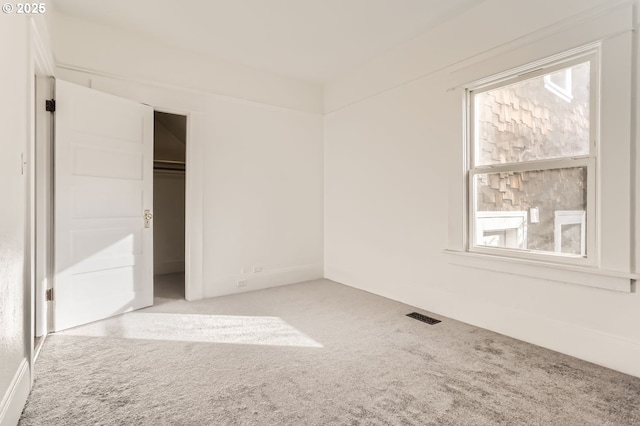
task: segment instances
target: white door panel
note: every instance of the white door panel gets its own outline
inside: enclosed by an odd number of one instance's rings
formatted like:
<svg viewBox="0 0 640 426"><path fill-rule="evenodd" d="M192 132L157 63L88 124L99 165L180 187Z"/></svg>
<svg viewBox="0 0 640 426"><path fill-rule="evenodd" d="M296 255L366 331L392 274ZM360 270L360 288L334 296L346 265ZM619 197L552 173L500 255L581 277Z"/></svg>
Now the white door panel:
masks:
<svg viewBox="0 0 640 426"><path fill-rule="evenodd" d="M120 152L113 150L106 150L85 146L75 147L73 152L74 156L72 163L72 172L74 175L125 179L130 180L142 180L144 167L143 160L145 156L141 153L133 153L126 151Z"/></svg>
<svg viewBox="0 0 640 426"><path fill-rule="evenodd" d="M54 329L61 330L153 304L153 236L151 227L145 229L144 210L152 210L153 148L153 108L59 80L56 84L55 148L55 282Z"/></svg>

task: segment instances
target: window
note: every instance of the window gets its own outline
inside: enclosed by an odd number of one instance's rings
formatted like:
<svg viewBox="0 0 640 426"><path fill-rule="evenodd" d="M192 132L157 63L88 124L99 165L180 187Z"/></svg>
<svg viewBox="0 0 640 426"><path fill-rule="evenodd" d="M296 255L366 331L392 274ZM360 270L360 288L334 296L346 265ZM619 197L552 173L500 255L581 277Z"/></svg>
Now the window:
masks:
<svg viewBox="0 0 640 426"><path fill-rule="evenodd" d="M527 211L480 211L476 213L476 240L480 245L496 247L526 249L527 247Z"/></svg>
<svg viewBox="0 0 640 426"><path fill-rule="evenodd" d="M444 256L451 264L538 279L624 292L634 291L640 281L638 239L638 161L634 74L634 33L630 21L611 22L607 20L593 26L601 35L590 34L582 27L483 55L451 70L447 82L451 105L465 105L454 113L465 129L462 139L455 125L448 130L451 140L448 172L448 237Z"/></svg>
<svg viewBox="0 0 640 426"><path fill-rule="evenodd" d="M518 257L534 257L570 263L593 263L595 254L596 150L597 121L597 53L592 51L514 75L470 87L467 91L468 106L469 152L468 184L469 250Z"/></svg>
<svg viewBox="0 0 640 426"><path fill-rule="evenodd" d="M584 256L586 252L585 245L585 211L555 211L554 234L555 252L574 253Z"/></svg>

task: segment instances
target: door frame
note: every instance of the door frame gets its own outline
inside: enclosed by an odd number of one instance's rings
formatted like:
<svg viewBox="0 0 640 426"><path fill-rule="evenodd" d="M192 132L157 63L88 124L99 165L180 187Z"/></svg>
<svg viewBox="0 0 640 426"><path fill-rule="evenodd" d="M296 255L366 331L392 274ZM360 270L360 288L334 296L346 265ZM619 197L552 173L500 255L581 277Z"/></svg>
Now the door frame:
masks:
<svg viewBox="0 0 640 426"><path fill-rule="evenodd" d="M46 290L51 287L53 244L53 140L53 113L45 111L45 100L53 98L54 84L53 78L43 75L36 74L35 88L35 146L33 163L34 167L35 227L35 256L34 311L34 336L44 336L51 331L51 313L46 300Z"/></svg>
<svg viewBox="0 0 640 426"><path fill-rule="evenodd" d="M27 153L28 175L27 191L28 203L27 229L28 283L26 287L25 307L27 322L25 326L25 343L30 365L30 374L32 383L34 378L34 362L50 330L51 322L51 311L47 305L45 293L51 286L52 271L53 213L52 165L53 123L53 114L45 110L43 99L53 96L54 59L48 41L47 30L42 21L33 19L30 27L31 43L30 70L31 79L29 101L29 124L30 134ZM36 91L36 79L44 79L41 90L47 90L46 94ZM34 342L37 326L43 334L36 348ZM49 167L41 167L46 163Z"/></svg>

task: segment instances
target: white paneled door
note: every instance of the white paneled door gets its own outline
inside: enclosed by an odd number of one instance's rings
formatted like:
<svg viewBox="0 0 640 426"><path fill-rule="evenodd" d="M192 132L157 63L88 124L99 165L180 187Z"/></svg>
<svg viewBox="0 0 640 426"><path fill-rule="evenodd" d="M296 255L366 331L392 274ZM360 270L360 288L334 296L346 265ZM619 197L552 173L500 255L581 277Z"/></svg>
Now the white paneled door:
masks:
<svg viewBox="0 0 640 426"><path fill-rule="evenodd" d="M55 142L55 232L54 329L58 331L153 304L153 239L151 214L153 202L153 108L63 81L56 80Z"/></svg>

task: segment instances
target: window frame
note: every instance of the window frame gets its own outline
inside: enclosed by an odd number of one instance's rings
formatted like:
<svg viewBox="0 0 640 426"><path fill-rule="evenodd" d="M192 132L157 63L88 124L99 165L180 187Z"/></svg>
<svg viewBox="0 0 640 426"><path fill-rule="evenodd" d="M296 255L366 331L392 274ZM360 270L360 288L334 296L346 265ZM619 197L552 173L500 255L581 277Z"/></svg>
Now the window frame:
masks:
<svg viewBox="0 0 640 426"><path fill-rule="evenodd" d="M600 115L601 59L600 46L596 46L577 53L556 56L539 61L466 85L465 90L465 160L466 174L465 203L466 219L464 236L465 240L464 244L466 252L503 257L577 266L597 266L599 261L599 187ZM474 109L474 96L479 93L549 74L585 62L590 62L590 90L589 153L585 155L499 164L475 165L475 159L477 146L474 132L478 125ZM475 175L505 172L547 170L574 167L586 167L587 183L586 215L587 219L586 234L586 257L549 252L476 245L477 230L476 223L476 193L474 185Z"/></svg>

